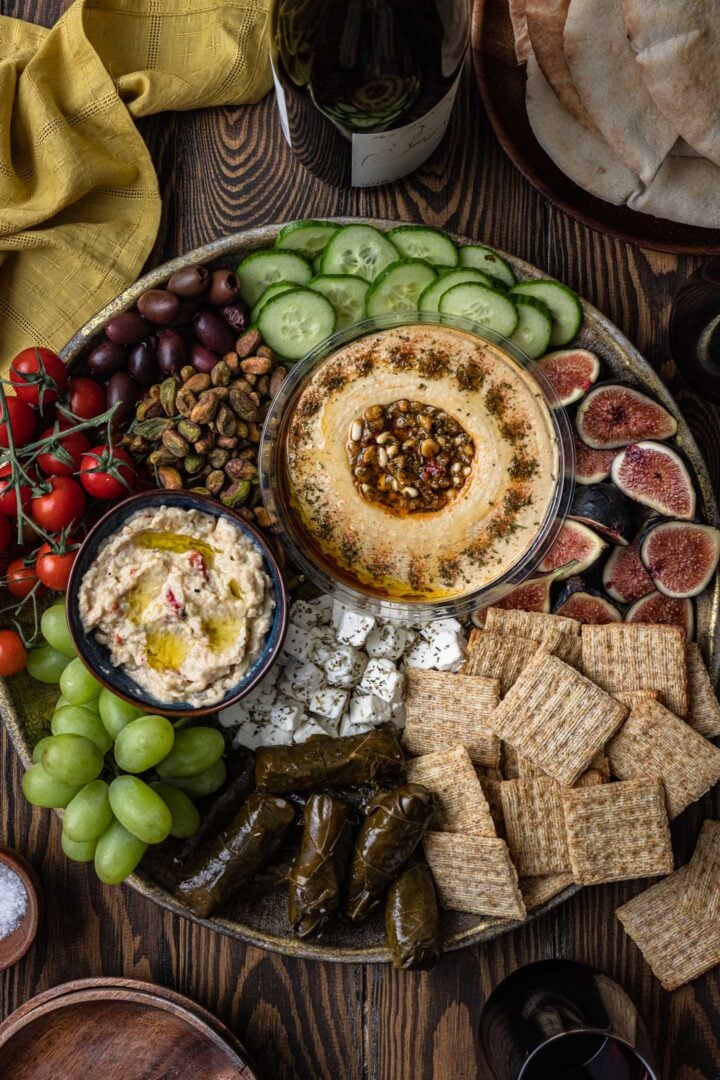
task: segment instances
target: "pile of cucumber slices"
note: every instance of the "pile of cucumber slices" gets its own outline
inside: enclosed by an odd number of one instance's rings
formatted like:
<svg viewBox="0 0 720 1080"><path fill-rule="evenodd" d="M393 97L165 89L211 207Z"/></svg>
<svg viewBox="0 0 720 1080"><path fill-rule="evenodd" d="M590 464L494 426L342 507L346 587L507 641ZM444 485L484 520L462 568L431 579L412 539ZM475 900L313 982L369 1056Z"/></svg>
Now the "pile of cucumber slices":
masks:
<svg viewBox="0 0 720 1080"><path fill-rule="evenodd" d="M236 268L244 301L251 307L251 322L259 328L265 342L284 359L296 362L328 336L366 317L420 312L466 318L506 337L533 360L570 342L581 326L582 308L576 293L554 279L518 282L509 264L493 249L480 245L456 246L446 233L422 226L402 225L384 233L364 223L341 227L330 221L298 221L283 227L273 248L251 252Z"/></svg>

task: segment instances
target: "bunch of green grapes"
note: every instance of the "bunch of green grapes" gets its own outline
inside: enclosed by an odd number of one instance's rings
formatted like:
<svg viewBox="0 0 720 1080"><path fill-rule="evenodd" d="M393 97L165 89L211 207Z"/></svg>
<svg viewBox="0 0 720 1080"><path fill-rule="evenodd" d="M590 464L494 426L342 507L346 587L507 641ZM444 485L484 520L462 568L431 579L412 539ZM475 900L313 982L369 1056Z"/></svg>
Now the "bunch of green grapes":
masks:
<svg viewBox="0 0 720 1080"><path fill-rule="evenodd" d="M193 834L199 826L200 816L192 800L218 790L225 781L224 738L218 730L206 727L177 728L165 717L147 714L102 687L76 655L67 625L64 604L59 603L44 611L40 628L48 644L29 653L28 670L33 677L47 683L59 683L61 693L51 720L52 734L39 740L33 751L33 765L24 774L22 786L26 799L35 806L64 809L62 843L65 855L78 862L93 862L97 875L105 884L118 884L134 871L149 845L160 843L169 836L184 838ZM109 782L100 776L115 774Z"/></svg>

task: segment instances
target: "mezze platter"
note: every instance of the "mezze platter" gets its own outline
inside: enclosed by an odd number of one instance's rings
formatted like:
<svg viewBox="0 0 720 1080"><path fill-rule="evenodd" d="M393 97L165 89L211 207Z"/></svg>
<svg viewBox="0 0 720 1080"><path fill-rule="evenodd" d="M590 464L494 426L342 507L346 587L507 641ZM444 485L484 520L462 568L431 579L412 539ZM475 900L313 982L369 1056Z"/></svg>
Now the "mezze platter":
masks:
<svg viewBox="0 0 720 1080"><path fill-rule="evenodd" d="M162 883L168 879L160 847L151 850L128 882L138 893L174 912L243 941L287 955L341 962L384 962L390 959L385 943L382 915L357 925L338 921L318 940L299 940L292 935L287 916L287 897L285 891L251 899L232 899L223 909L223 914L205 920L191 914ZM654 371L618 329L598 310L583 301L583 324L574 344L597 354L610 376L648 392L678 420L674 443L686 458L699 495L699 514L707 523L718 525L718 510L708 472L693 437L673 399ZM283 224L246 230L199 248L151 271L95 315L66 346L62 354L68 366L76 363L103 325L112 316L131 307L145 290L160 286L178 269L197 264L220 268L233 267L249 252L272 245ZM24 674L0 686L1 715L24 767L31 764L33 745L48 719L56 689L37 684ZM518 922L450 911L443 911L444 948L451 950L493 938L518 926ZM719 667L715 640L720 584L717 573L698 601L696 635L714 678ZM540 270L510 255L504 255L520 281L544 278ZM385 231L401 222L337 218L338 226L364 221ZM531 914L540 914L562 902L578 888L573 885ZM473 243L456 236L457 243Z"/></svg>

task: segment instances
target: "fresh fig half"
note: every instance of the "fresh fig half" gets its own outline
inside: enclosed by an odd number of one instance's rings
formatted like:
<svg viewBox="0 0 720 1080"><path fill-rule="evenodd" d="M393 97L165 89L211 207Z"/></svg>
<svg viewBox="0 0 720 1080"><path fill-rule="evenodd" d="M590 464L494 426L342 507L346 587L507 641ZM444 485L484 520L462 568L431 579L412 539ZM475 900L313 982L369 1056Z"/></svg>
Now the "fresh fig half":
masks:
<svg viewBox="0 0 720 1080"><path fill-rule="evenodd" d="M598 379L600 372L600 361L594 353L581 349L569 349L551 352L542 357L538 362L538 366L554 390L560 406L568 406L582 398Z"/></svg>
<svg viewBox="0 0 720 1080"><path fill-rule="evenodd" d="M650 525L645 532L639 548L640 557L658 590L666 596L679 598L696 596L706 587L714 574L720 559L720 530L709 525L680 521L661 521Z"/></svg>
<svg viewBox="0 0 720 1080"><path fill-rule="evenodd" d="M672 449L660 443L645 441L626 446L614 459L611 469L612 481L630 498L669 517L690 520L695 516L696 497L691 476L681 457Z"/></svg>
<svg viewBox="0 0 720 1080"><path fill-rule="evenodd" d="M639 537L628 546L617 546L613 548L603 568L602 579L603 587L610 597L622 603L632 603L651 593L655 590L654 582L643 565L639 553Z"/></svg>
<svg viewBox="0 0 720 1080"><path fill-rule="evenodd" d="M549 613L551 609L550 595L552 583L555 579L553 574L527 580L505 596L491 605L495 607ZM471 620L476 627L483 628L485 624L486 608L480 608L472 613Z"/></svg>
<svg viewBox="0 0 720 1080"><path fill-rule="evenodd" d="M635 602L625 613L625 621L632 623L644 623L678 625L684 629L688 640L693 638L695 619L693 601L688 598L670 598L657 591L655 591Z"/></svg>
<svg viewBox="0 0 720 1080"><path fill-rule="evenodd" d="M622 615L619 609L608 599L593 591L578 590L572 593L565 601L554 608L555 614L571 617L582 623L597 625L622 621Z"/></svg>
<svg viewBox="0 0 720 1080"><path fill-rule="evenodd" d="M543 559L538 568L541 573L553 573L554 580L564 580L576 573L580 573L593 565L607 547L607 543L591 529L582 523L568 519L563 524L552 546Z"/></svg>
<svg viewBox="0 0 720 1080"><path fill-rule="evenodd" d="M651 398L632 387L619 383L604 383L593 388L577 408L576 425L580 438L591 447L597 449L616 448L647 439L664 440L673 436L677 429L677 422L670 412Z"/></svg>
<svg viewBox="0 0 720 1080"><path fill-rule="evenodd" d="M599 483L608 479L612 463L618 451L614 449L604 450L596 450L584 444L575 431L573 431L575 466L575 479L578 484L587 485Z"/></svg>
<svg viewBox="0 0 720 1080"><path fill-rule="evenodd" d="M634 504L618 487L610 483L599 483L588 487L582 487L576 490L569 515L573 519L589 526L606 539L616 544L625 545L629 544L636 530L636 518Z"/></svg>

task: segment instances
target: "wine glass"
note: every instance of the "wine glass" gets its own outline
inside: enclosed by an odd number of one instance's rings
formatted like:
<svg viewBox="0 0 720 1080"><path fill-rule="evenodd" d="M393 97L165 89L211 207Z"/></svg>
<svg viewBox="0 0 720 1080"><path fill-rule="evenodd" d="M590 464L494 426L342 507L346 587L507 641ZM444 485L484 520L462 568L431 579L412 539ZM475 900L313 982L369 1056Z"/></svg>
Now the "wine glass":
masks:
<svg viewBox="0 0 720 1080"><path fill-rule="evenodd" d="M676 295L671 311L669 329L671 351L677 367L694 389L704 397L716 403L720 403L720 257L715 257L704 264L694 273Z"/></svg>

